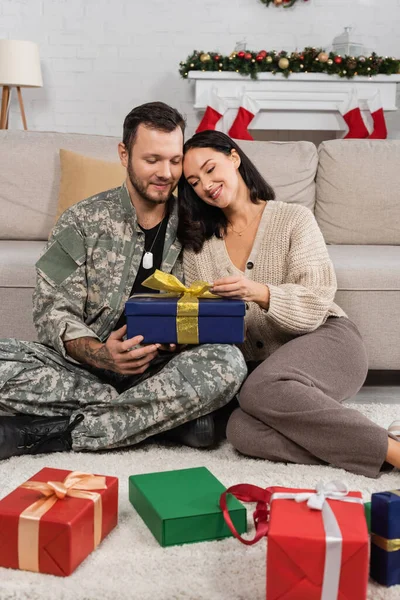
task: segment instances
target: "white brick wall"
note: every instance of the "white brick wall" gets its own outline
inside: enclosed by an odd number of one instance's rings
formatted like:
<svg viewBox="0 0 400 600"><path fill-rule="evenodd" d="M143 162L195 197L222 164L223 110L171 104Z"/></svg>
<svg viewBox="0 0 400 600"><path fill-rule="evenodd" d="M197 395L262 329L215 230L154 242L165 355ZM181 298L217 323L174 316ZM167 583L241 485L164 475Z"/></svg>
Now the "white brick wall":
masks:
<svg viewBox="0 0 400 600"><path fill-rule="evenodd" d="M27 89L23 91L29 129L120 135L123 118L133 106L151 100L162 100L180 109L188 118L188 134L192 133L199 119L192 107L193 90L190 83L180 79L177 66L195 49L230 53L237 41L245 39L250 49L303 49L306 45L328 47L334 37L349 25L356 27L355 33L362 35L366 45L383 55L400 56L400 0L311 0L287 10L271 7L267 8L258 0L60 0L0 0L0 38L33 40L39 44L45 86L41 89ZM390 137L400 137L400 112L389 117ZM22 127L15 96L12 101L10 127Z"/></svg>

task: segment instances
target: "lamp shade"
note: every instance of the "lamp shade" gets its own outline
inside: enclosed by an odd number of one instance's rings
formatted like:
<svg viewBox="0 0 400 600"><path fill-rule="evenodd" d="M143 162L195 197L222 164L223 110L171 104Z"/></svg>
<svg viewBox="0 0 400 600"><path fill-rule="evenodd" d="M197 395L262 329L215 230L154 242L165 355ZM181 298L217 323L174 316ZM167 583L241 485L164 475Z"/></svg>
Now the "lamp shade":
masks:
<svg viewBox="0 0 400 600"><path fill-rule="evenodd" d="M39 51L37 44L29 41L11 40L6 40L2 39L0 42L0 85L7 86L38 87L42 87L43 83L40 64Z"/></svg>

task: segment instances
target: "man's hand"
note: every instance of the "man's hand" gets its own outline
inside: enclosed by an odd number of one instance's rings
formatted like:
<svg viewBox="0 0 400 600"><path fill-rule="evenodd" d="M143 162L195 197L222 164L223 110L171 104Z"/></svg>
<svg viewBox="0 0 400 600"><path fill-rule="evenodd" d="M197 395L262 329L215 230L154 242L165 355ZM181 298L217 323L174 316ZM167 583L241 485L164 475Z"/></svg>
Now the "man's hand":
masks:
<svg viewBox="0 0 400 600"><path fill-rule="evenodd" d="M106 343L102 343L95 339L90 337L85 337L67 341L65 343L65 347L69 355L77 361L88 364L95 367L112 371L124 375L135 375L142 374L149 366L151 362L157 355L161 344L153 344L137 347L143 340L143 336L138 336L124 341L123 338L126 333L126 324L123 327L111 333Z"/></svg>
<svg viewBox="0 0 400 600"><path fill-rule="evenodd" d="M223 278L215 281L210 291L222 297L244 299L242 300L255 302L263 309L267 310L269 306L269 299L270 295L268 286L259 283L247 278L243 275L240 275Z"/></svg>

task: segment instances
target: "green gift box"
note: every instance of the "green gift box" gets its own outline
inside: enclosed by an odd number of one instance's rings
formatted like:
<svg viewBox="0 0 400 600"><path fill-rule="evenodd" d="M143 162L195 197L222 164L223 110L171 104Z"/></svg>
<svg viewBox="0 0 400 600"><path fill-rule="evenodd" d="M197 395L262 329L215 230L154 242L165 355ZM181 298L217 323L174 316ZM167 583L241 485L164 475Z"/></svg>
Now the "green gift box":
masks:
<svg viewBox="0 0 400 600"><path fill-rule="evenodd" d="M369 503L364 503L364 507L367 524L369 535L371 532L371 502L367 502Z"/></svg>
<svg viewBox="0 0 400 600"><path fill-rule="evenodd" d="M219 503L220 496L226 489L220 481L205 467L186 469L129 476L129 498L131 503L161 545L165 546L213 540L233 536L225 521ZM236 498L229 496L228 501L228 509L236 530L240 533L247 532L246 509Z"/></svg>

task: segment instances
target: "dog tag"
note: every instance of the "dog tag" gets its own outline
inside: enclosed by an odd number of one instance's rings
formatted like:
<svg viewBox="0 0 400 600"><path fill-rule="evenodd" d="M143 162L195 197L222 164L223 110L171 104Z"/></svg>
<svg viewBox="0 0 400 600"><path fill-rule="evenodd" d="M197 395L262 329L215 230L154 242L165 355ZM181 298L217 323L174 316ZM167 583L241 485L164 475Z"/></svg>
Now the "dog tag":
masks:
<svg viewBox="0 0 400 600"><path fill-rule="evenodd" d="M153 253L151 252L145 252L145 253L143 257L143 268L146 269L151 269L153 266Z"/></svg>

